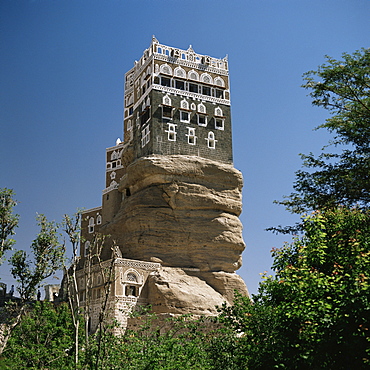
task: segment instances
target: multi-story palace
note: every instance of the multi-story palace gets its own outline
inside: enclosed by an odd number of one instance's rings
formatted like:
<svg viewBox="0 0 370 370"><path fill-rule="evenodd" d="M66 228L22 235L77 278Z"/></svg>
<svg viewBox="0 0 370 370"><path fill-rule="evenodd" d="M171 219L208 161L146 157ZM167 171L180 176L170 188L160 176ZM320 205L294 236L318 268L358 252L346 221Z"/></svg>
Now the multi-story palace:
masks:
<svg viewBox="0 0 370 370"><path fill-rule="evenodd" d="M162 300L150 290L154 283L148 283L148 276L160 274L161 267L182 268L181 273L192 279L199 279L208 283L221 298L228 299L235 285L243 290L243 283L231 284L228 289L227 282L219 283L220 270L235 276L234 271L240 267L240 255L244 247L240 229L237 243L227 240L228 246L234 243L238 247L231 247L235 255L230 263L231 268L223 268L222 261L215 264L204 262L208 255L210 261L213 257L208 250L202 258L186 246L199 244L199 248L223 248L220 240L227 239L226 234L236 230L224 228L204 241L208 233L206 229L196 237L196 209L210 209L217 213L207 222L207 216L199 216L208 228L214 228L215 220L226 219L225 212L229 212L234 223L242 208L240 199L233 200L241 205L220 205L228 201L234 188L240 193L241 181L232 165L232 142L228 58L219 59L195 53L191 46L186 50L161 45L154 36L150 46L143 55L125 75L124 112L124 140L117 139L116 145L106 149L106 186L103 191L102 206L84 212L82 225L81 266L90 252L94 232L100 232L110 235L120 249L114 263L115 277L111 295L116 317L124 322L122 311L128 306L143 303L156 304L155 300ZM184 225L194 219L192 240L180 246L177 230L179 224L172 223L164 233L157 232L153 219L157 220L157 225L166 221L162 214L165 207L159 203L168 193L160 195L154 205L148 205L148 197L154 199L157 193L149 191L156 186L162 186L176 183L181 194L181 184L186 184L188 190L183 193L187 195L197 187L211 189L215 196L207 198L207 192L196 190L187 211L172 217ZM99 298L103 297L103 282L96 268L92 278L91 300L92 328L96 325ZM160 162L169 158L174 163L170 178L167 171L164 181L163 169L157 173L145 161L153 158ZM80 296L82 303L86 298L85 270L78 271ZM199 175L189 180L188 170L181 169L190 165L198 166ZM106 246L101 256L107 265L112 257L111 247ZM171 216L179 210L168 201L165 205L171 208ZM211 175L206 174L205 167L219 168ZM214 179L218 170L222 180ZM137 220L135 227L130 226L136 216ZM208 200L220 196L222 201ZM208 199L206 206L202 206L204 197ZM167 251L172 248L176 251L172 255ZM197 283L193 291L196 296ZM158 213L152 213L156 206ZM135 206L132 202L136 195Z"/></svg>

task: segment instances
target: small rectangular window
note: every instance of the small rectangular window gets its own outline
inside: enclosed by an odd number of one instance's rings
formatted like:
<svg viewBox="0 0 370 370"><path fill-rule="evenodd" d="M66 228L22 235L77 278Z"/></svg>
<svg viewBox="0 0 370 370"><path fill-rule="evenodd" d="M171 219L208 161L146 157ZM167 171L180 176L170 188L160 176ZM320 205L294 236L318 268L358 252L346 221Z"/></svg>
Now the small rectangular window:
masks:
<svg viewBox="0 0 370 370"><path fill-rule="evenodd" d="M186 136L188 137L188 144L193 145L197 144L196 143L195 128L188 127L188 132Z"/></svg>
<svg viewBox="0 0 370 370"><path fill-rule="evenodd" d="M162 118L169 119L173 118L172 117L172 107L168 106L162 106Z"/></svg>
<svg viewBox="0 0 370 370"><path fill-rule="evenodd" d="M175 81L175 87L176 89L185 90L185 85L184 81L176 80Z"/></svg>
<svg viewBox="0 0 370 370"><path fill-rule="evenodd" d="M142 149L150 140L150 132L149 125L148 125L142 130L142 134L141 143Z"/></svg>
<svg viewBox="0 0 370 370"><path fill-rule="evenodd" d="M168 133L168 140L171 141L176 141L176 134L177 136L176 128L176 124L170 123L168 123L168 130L164 131Z"/></svg>
<svg viewBox="0 0 370 370"><path fill-rule="evenodd" d="M141 119L141 123L142 125L146 123L150 118L150 107L147 107L143 113L142 112Z"/></svg>
<svg viewBox="0 0 370 370"><path fill-rule="evenodd" d="M221 100L224 96L223 95L223 90L215 89L215 97L217 98L221 98Z"/></svg>
<svg viewBox="0 0 370 370"><path fill-rule="evenodd" d="M189 83L189 91L191 92L198 93L198 86L197 84Z"/></svg>
<svg viewBox="0 0 370 370"><path fill-rule="evenodd" d="M207 116L202 114L198 114L197 117L198 115L198 125L201 126L207 126Z"/></svg>
<svg viewBox="0 0 370 370"><path fill-rule="evenodd" d="M215 128L219 130L224 130L224 119L220 118L215 118Z"/></svg>
<svg viewBox="0 0 370 370"><path fill-rule="evenodd" d="M211 88L207 86L202 86L202 94L204 95L211 96Z"/></svg>
<svg viewBox="0 0 370 370"><path fill-rule="evenodd" d="M133 107L130 107L129 110L129 115L132 115L133 113Z"/></svg>
<svg viewBox="0 0 370 370"><path fill-rule="evenodd" d="M170 79L165 77L161 77L161 84L162 86L171 87L171 81Z"/></svg>
<svg viewBox="0 0 370 370"><path fill-rule="evenodd" d="M190 116L189 112L185 111L180 111L180 121L183 122L189 122L190 120Z"/></svg>

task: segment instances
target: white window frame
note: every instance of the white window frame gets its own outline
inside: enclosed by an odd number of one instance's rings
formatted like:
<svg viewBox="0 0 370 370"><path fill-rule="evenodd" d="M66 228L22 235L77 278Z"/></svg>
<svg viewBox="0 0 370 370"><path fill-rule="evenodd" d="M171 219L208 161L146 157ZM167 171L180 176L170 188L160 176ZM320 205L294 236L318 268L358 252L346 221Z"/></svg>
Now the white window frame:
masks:
<svg viewBox="0 0 370 370"><path fill-rule="evenodd" d="M188 144L191 145L196 145L196 141L197 137L195 134L195 128L191 127L187 127L188 131L188 133L186 135L188 139Z"/></svg>
<svg viewBox="0 0 370 370"><path fill-rule="evenodd" d="M221 117L217 117L217 116L213 119L215 119L215 129L220 130L224 130L224 123L225 119ZM216 123L220 122L220 125L219 125Z"/></svg>
<svg viewBox="0 0 370 370"><path fill-rule="evenodd" d="M87 257L89 255L90 251L90 245L91 247L90 241L86 241L84 245L84 257Z"/></svg>
<svg viewBox="0 0 370 370"><path fill-rule="evenodd" d="M166 105L162 105L162 120L171 120L173 116L173 108L170 106ZM164 108L168 108L172 110L171 111L170 116L165 116L164 113Z"/></svg>
<svg viewBox="0 0 370 370"><path fill-rule="evenodd" d="M145 126L142 131L141 146L143 149L150 141L150 128L149 124Z"/></svg>
<svg viewBox="0 0 370 370"><path fill-rule="evenodd" d="M92 217L89 218L88 227L88 231L90 234L94 232L94 227L95 225L94 218Z"/></svg>
<svg viewBox="0 0 370 370"><path fill-rule="evenodd" d="M176 141L177 132L176 129L177 125L173 123L167 123L169 129L164 131L167 132L168 136L168 141Z"/></svg>
<svg viewBox="0 0 370 370"><path fill-rule="evenodd" d="M215 149L217 140L215 139L215 135L211 130L208 134L208 136L205 140L207 141L208 148L213 149Z"/></svg>
<svg viewBox="0 0 370 370"><path fill-rule="evenodd" d="M180 110L180 122L189 123L190 121L190 112L186 110ZM184 114L187 114L187 119L185 119L181 116Z"/></svg>
<svg viewBox="0 0 370 370"><path fill-rule="evenodd" d="M197 113L197 122L199 126L201 126L206 127L208 123L208 118L206 114ZM205 123L201 123L200 121L200 117L203 117L205 119Z"/></svg>

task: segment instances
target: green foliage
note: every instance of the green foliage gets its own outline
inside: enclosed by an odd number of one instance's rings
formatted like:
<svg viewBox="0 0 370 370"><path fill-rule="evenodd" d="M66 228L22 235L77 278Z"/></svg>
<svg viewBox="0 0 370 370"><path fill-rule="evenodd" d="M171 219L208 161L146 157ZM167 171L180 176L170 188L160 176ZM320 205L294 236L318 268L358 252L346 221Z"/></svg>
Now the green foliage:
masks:
<svg viewBox="0 0 370 370"><path fill-rule="evenodd" d="M307 155L302 155L303 165L307 170L297 171L294 186L295 191L285 200L279 203L285 205L288 210L295 213L302 213L308 210L312 210L339 205L368 207L370 200L370 183L369 179L370 163L370 49L362 49L352 54L343 54L342 60L336 60L327 56L327 63L320 66L317 71L310 71L305 74L306 83L302 86L309 90L313 105L327 109L332 116L317 128L324 128L335 135L331 144L338 148L332 153L328 153L324 147L322 154L316 157L311 153ZM340 153L338 146L344 146Z"/></svg>
<svg viewBox="0 0 370 370"><path fill-rule="evenodd" d="M11 269L11 273L21 286L17 287L22 299L26 301L32 299L38 287L42 281L50 276L57 270L61 268L63 264L64 254L64 245L60 245L58 238L57 225L53 222L49 222L44 215L38 215L37 220L41 230L31 245L31 249L33 253L33 259L29 261L25 251L22 250L16 251L10 259Z"/></svg>
<svg viewBox="0 0 370 370"><path fill-rule="evenodd" d="M293 243L273 251L275 276L265 276L258 293L253 298L253 304L239 297L233 307L223 309L221 320L242 334L239 342L249 354L248 367L252 369L281 368L331 369L368 368L370 363L370 284L370 212L357 209L340 208L323 212L316 212L303 220L304 237L294 239Z"/></svg>
<svg viewBox="0 0 370 370"><path fill-rule="evenodd" d="M186 316L168 319L164 322L157 315L146 312L144 315L137 318L142 323L137 330L127 330L123 336L117 337L110 335L106 332L104 341L104 350L100 352L101 359L99 368L121 369L134 370L146 369L161 370L183 369L190 370L205 370L212 369L208 354L206 350L209 342L208 336L203 330L205 325L202 321L198 321ZM98 343L97 338L90 338L91 351L87 357L94 361L94 358L98 352L92 343Z"/></svg>
<svg viewBox="0 0 370 370"><path fill-rule="evenodd" d="M19 216L13 213L13 209L17 203L14 199L14 192L10 189L5 188L0 190L0 260L3 256L5 251L11 249L15 241L9 237L15 234L15 229L18 225L19 220Z"/></svg>
<svg viewBox="0 0 370 370"><path fill-rule="evenodd" d="M73 326L69 309L67 304L62 304L56 307L52 303L46 302L36 302L33 307L28 307L25 314L22 319L21 323L15 328L4 352L0 364L0 368L5 369L73 369L73 354L74 344Z"/></svg>

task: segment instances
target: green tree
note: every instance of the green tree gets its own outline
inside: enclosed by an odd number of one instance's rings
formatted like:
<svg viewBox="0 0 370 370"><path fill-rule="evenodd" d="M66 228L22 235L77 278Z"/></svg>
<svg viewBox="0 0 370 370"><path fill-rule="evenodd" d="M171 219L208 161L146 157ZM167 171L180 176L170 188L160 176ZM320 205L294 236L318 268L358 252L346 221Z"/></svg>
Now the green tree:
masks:
<svg viewBox="0 0 370 370"><path fill-rule="evenodd" d="M249 356L244 355L248 368L255 369L281 368L326 369L357 369L368 368L370 364L370 234L369 210L338 208L324 211L317 211L303 220L304 235L293 242L273 251L275 276L265 276L264 282L260 284L259 293L253 297L253 303L241 298L231 307L224 307L220 319L242 334L239 341Z"/></svg>
<svg viewBox="0 0 370 370"><path fill-rule="evenodd" d="M65 250L64 245L60 244L57 231L58 227L54 222L49 222L44 215L38 215L37 220L41 230L31 245L31 249L33 253L33 259L29 261L27 254L24 250L17 250L10 259L11 269L11 273L20 285L17 288L21 297L25 301L29 300L34 297L36 290L42 281L54 274L57 270L62 268L63 264Z"/></svg>
<svg viewBox="0 0 370 370"><path fill-rule="evenodd" d="M15 241L9 237L15 234L15 229L18 225L19 220L19 216L13 213L13 209L17 203L14 199L14 192L10 189L4 188L0 190L0 260L6 251L12 248Z"/></svg>
<svg viewBox="0 0 370 370"><path fill-rule="evenodd" d="M5 369L72 369L74 365L74 333L71 315L68 305L64 303L56 307L51 302L36 302L34 306L27 309L20 323L14 330L3 353L2 359L0 362L0 368Z"/></svg>
<svg viewBox="0 0 370 370"><path fill-rule="evenodd" d="M362 49L352 54L343 54L342 61L327 57L327 63L322 65L315 71L305 73L305 83L303 87L309 90L313 105L321 107L329 111L331 115L324 123L317 127L326 129L335 136L328 146L324 147L322 153L317 157L311 153L307 155L301 154L304 170L297 171L294 186L294 192L283 201L278 203L285 205L289 211L300 214L304 212L339 205L368 207L370 202L370 81L370 49ZM331 153L326 150L330 146L334 146L335 150Z"/></svg>

